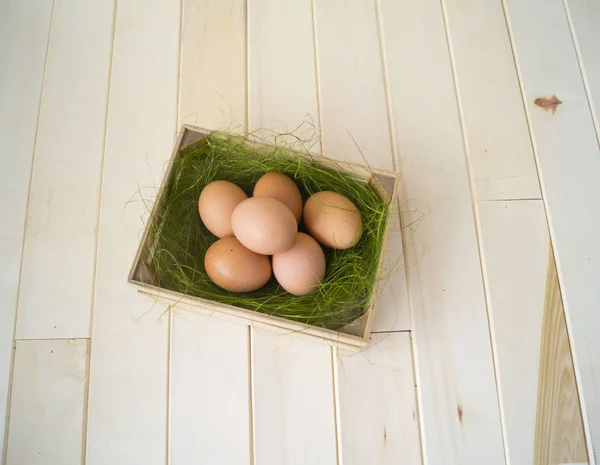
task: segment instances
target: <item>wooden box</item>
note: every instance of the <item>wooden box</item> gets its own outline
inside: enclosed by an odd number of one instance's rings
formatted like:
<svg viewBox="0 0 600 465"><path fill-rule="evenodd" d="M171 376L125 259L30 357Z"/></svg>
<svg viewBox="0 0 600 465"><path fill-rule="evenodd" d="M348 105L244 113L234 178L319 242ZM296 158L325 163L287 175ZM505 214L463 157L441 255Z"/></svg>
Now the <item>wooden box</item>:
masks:
<svg viewBox="0 0 600 465"><path fill-rule="evenodd" d="M379 263L378 279L367 310L361 317L337 331L308 325L290 320L191 296L158 287L154 279L151 248L154 241L152 237L151 227L164 200L164 191L172 175L174 162L180 156L182 149L191 147L197 144L202 144L204 139L211 131L187 125L182 128L175 144L174 150L136 255L129 276L129 282L141 286L140 291L175 305L190 308L213 315L219 315L247 322L255 327L263 327L282 332L297 332L332 344L350 347L362 347L368 344L371 326L376 309L377 296L381 288L382 264L390 228L393 223L391 216L392 212L388 211L388 230L385 236ZM395 199L399 177L397 173L368 169L363 166L336 161L316 155L310 155L323 165L335 166L353 174L372 186L383 201Z"/></svg>

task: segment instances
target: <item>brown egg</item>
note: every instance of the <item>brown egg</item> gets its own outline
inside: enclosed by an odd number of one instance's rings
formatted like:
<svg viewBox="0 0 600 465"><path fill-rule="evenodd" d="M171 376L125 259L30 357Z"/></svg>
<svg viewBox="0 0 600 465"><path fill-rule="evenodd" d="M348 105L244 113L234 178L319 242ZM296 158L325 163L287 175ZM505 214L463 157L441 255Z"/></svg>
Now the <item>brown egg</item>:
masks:
<svg viewBox="0 0 600 465"><path fill-rule="evenodd" d="M199 213L202 221L208 230L219 238L234 236L231 224L231 219L233 211L247 196L242 189L230 182L226 181L215 181L208 184L202 191L199 199L198 206Z"/></svg>
<svg viewBox="0 0 600 465"><path fill-rule="evenodd" d="M205 255L204 263L206 272L211 280L220 287L226 290L237 293L254 291L265 285L271 277L271 266L269 257L252 252L245 247L234 237L228 237L219 240L210 246Z"/></svg>
<svg viewBox="0 0 600 465"><path fill-rule="evenodd" d="M313 293L325 275L326 267L325 257L320 245L313 238L306 234L302 233L298 233L293 246L289 249L273 256L273 273L279 283L285 290L294 295L299 296L305 295Z"/></svg>
<svg viewBox="0 0 600 465"><path fill-rule="evenodd" d="M322 244L335 249L346 249L355 245L360 239L362 232L362 220L359 212L353 203L346 197L334 192L324 191L313 195L307 200L304 209L304 221L311 235Z"/></svg>
<svg viewBox="0 0 600 465"><path fill-rule="evenodd" d="M297 231L297 224L293 213L281 202L272 198L253 197L241 202L234 211L232 217L232 228L236 238L247 248L259 254L272 255L287 250L294 243Z"/></svg>
<svg viewBox="0 0 600 465"><path fill-rule="evenodd" d="M303 203L300 191L292 179L281 173L275 172L271 172L262 176L255 185L253 195L255 197L269 197L280 201L284 204L291 210L295 217L297 222L301 222Z"/></svg>

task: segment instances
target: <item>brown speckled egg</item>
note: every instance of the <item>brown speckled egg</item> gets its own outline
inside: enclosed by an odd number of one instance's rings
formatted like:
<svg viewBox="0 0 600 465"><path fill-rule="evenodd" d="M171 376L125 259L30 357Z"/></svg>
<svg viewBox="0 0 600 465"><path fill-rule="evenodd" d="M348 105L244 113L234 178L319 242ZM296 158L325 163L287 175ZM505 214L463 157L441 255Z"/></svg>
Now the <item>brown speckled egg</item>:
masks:
<svg viewBox="0 0 600 465"><path fill-rule="evenodd" d="M309 232L317 241L326 246L337 249L346 249L355 245L360 239L362 232L362 220L359 212L355 205L346 197L334 192L324 191L312 195L306 202L304 209L304 221Z"/></svg>
<svg viewBox="0 0 600 465"><path fill-rule="evenodd" d="M245 247L259 254L272 255L287 250L294 243L297 231L297 224L293 213L281 202L275 199L266 197L254 197L243 201L235 209L232 216L232 228L235 236Z"/></svg>
<svg viewBox="0 0 600 465"><path fill-rule="evenodd" d="M279 283L285 290L294 295L299 296L306 295L314 292L318 285L322 280L325 274L326 268L326 264L325 257L320 245L313 238L306 234L302 233L298 233L295 241L291 248L273 256L273 273Z"/></svg>
<svg viewBox="0 0 600 465"><path fill-rule="evenodd" d="M198 204L198 208L201 220L209 231L220 238L233 236L233 232L231 224L231 219L233 211L247 196L242 189L230 182L226 181L215 181L210 183L202 190Z"/></svg>
<svg viewBox="0 0 600 465"><path fill-rule="evenodd" d="M204 263L206 272L211 280L220 287L226 290L238 293L255 291L265 285L271 277L271 266L269 257L252 252L245 247L234 237L228 237L219 240L210 246L205 255Z"/></svg>
<svg viewBox="0 0 600 465"><path fill-rule="evenodd" d="M297 222L300 222L302 215L303 203L300 191L292 179L281 173L275 172L271 172L262 176L257 182L254 188L253 197L269 197L280 201L284 204L291 210L295 217Z"/></svg>

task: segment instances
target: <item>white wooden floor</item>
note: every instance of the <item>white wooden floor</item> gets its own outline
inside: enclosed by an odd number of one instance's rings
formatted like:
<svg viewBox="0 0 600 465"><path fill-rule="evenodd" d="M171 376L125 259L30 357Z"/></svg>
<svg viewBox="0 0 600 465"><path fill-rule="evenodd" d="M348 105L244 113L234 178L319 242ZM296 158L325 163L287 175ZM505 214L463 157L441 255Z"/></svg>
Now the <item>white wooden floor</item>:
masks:
<svg viewBox="0 0 600 465"><path fill-rule="evenodd" d="M598 462L593 450L600 451L600 127L600 0L0 0L0 436L3 464L88 465L218 464L295 465L510 465ZM355 140L370 165L402 172L401 218L392 238L389 263L402 263L381 298L372 347L352 355L295 334L276 334L227 320L156 304L127 283L126 277L140 237L146 210L136 193L152 197L181 123L191 123L210 128L293 128L309 120L323 138L315 149L329 156L363 162ZM533 103L554 95L563 102L552 113Z"/></svg>

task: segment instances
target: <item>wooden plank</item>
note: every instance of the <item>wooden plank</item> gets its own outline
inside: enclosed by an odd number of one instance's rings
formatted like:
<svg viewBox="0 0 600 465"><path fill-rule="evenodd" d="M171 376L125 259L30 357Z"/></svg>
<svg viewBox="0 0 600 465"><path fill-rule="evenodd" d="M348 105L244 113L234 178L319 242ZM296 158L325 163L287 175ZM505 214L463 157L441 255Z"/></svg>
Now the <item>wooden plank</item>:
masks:
<svg viewBox="0 0 600 465"><path fill-rule="evenodd" d="M328 346L304 339L302 336L290 334L283 335L254 330L252 334L252 370L255 449L255 463L263 465L297 464L332 465L337 464L336 435L332 365L332 349Z"/></svg>
<svg viewBox="0 0 600 465"><path fill-rule="evenodd" d="M422 463L419 430L419 419L414 378L410 333L376 334L372 335L373 345L361 352L344 354L335 351L341 443L341 455L344 465L360 465L370 463L381 465L416 465Z"/></svg>
<svg viewBox="0 0 600 465"><path fill-rule="evenodd" d="M377 22L375 2L334 0L315 2L316 39L317 51L323 152L330 157L348 159L363 164L367 163L374 168L393 169L393 161Z"/></svg>
<svg viewBox="0 0 600 465"><path fill-rule="evenodd" d="M39 0L31 3L15 0L5 3L0 19L0 85L0 133L3 153L10 155L0 157L0 210L2 214L0 225L0 255L2 259L2 272L0 276L0 329L0 439L0 445L4 440L6 409L9 387L9 378L15 321L25 221L35 141L52 8L52 0Z"/></svg>
<svg viewBox="0 0 600 465"><path fill-rule="evenodd" d="M479 200L541 198L538 178L509 37L501 3L496 1L456 0L445 0L449 41L454 62L456 83L459 93L459 100L463 115L476 198Z"/></svg>
<svg viewBox="0 0 600 465"><path fill-rule="evenodd" d="M416 354L417 374L421 405L424 457L425 463L476 464L485 456L487 464L504 464L504 453L492 356L477 239L475 231L470 189L447 41L440 3L432 0L418 2L382 0L381 15L386 46L386 61L395 134L403 176L404 196L402 207L407 259L408 284Z"/></svg>
<svg viewBox="0 0 600 465"><path fill-rule="evenodd" d="M76 465L83 464L85 426L84 422L88 368L89 340L80 339L76 340L40 340L16 341L15 362L6 464Z"/></svg>
<svg viewBox="0 0 600 465"><path fill-rule="evenodd" d="M283 2L276 0L253 0L248 4L248 131L271 130L280 133L294 130L302 125L296 132L297 136L307 140L318 132L319 122L311 0L299 0L292 2ZM270 139L268 133L259 131L261 136ZM311 150L319 153L319 148L316 144Z"/></svg>
<svg viewBox="0 0 600 465"><path fill-rule="evenodd" d="M596 129L597 134L599 130L600 102L600 57L597 52L600 45L600 3L583 0L565 0L564 4L567 12L571 30L578 55L579 63L581 68Z"/></svg>
<svg viewBox="0 0 600 465"><path fill-rule="evenodd" d="M568 329L570 335L591 464L598 463L593 451L600 450L600 390L596 387L600 374L600 312L593 311L600 303L600 268L597 264L600 260L600 221L600 205L596 200L600 195L600 188L596 175L600 170L600 153L598 142L563 3L559 0L545 1L517 1L507 0L505 4L532 133L535 142L541 181L555 253ZM553 113L535 105L535 99L550 98L554 95L563 102ZM542 44L553 53L540 53L538 44Z"/></svg>
<svg viewBox="0 0 600 465"><path fill-rule="evenodd" d="M90 308L92 296L100 180L102 161L113 21L113 3L75 0L55 0L40 112L25 239L16 334L19 339L90 337Z"/></svg>
<svg viewBox="0 0 600 465"><path fill-rule="evenodd" d="M101 212L99 225L98 258L95 294L86 464L90 465L116 463L152 465L165 463L167 458L168 334L169 325L165 306L149 302L127 282L127 274L138 245L147 209L143 201L129 202L141 186L141 198L152 198L160 181L162 170L171 153L176 126L180 12L179 0L158 1L151 5L142 0L120 0L116 20L112 73L108 115Z"/></svg>
<svg viewBox="0 0 600 465"><path fill-rule="evenodd" d="M580 462L587 462L588 457L573 364L562 301L553 253L550 253L542 329L540 357L540 369L538 387L538 406L536 420L535 456L537 465L549 463Z"/></svg>
<svg viewBox="0 0 600 465"><path fill-rule="evenodd" d="M183 13L180 88L179 117L180 124L191 124L211 129L245 130L246 124L246 21L245 1L224 2L219 0L184 0L183 5Z"/></svg>
<svg viewBox="0 0 600 465"><path fill-rule="evenodd" d="M585 443L569 345L553 258L549 261L550 240L542 201L514 201L510 202L478 202L489 297L496 351L496 361L510 464L539 464L586 461Z"/></svg>
<svg viewBox="0 0 600 465"><path fill-rule="evenodd" d="M188 311L173 311L172 316L170 378L170 463L174 465L196 463L251 464L251 407L249 348L249 326L241 324L236 324Z"/></svg>

